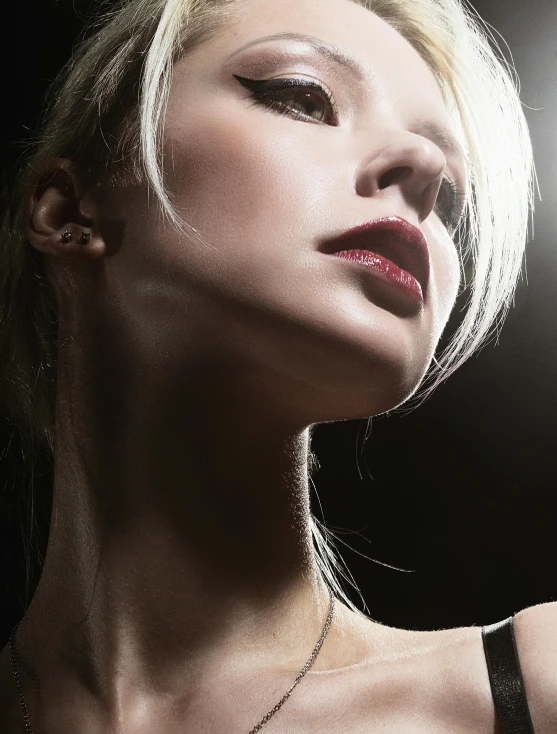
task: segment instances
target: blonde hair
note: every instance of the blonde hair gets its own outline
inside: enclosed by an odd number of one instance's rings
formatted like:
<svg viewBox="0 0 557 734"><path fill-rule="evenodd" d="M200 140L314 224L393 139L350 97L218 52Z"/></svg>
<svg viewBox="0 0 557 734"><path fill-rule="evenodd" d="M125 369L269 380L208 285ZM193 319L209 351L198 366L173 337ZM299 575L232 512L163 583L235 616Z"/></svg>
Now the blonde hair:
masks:
<svg viewBox="0 0 557 734"><path fill-rule="evenodd" d="M0 260L0 400L24 438L24 458L30 472L30 507L33 499L33 468L40 453L52 456L57 348L57 305L42 255L29 245L24 234L24 204L32 180L50 158L71 158L80 174L94 182L102 177L147 181L169 220L199 246L205 245L195 230L177 216L165 187L160 154L160 134L175 61L197 44L207 40L234 16L234 0L125 0L89 27L89 38L83 42L51 92L52 103L47 113L44 129L24 166L2 221ZM454 237L461 247L462 288L469 288L468 308L462 322L422 382L420 398L425 397L478 349L500 326L510 306L520 272L527 235L528 215L533 205L534 174L531 145L514 71L504 59L487 27L464 0L352 0L384 19L412 44L435 74L466 156L469 192L465 215ZM357 611L342 590L336 574L343 573L332 550L329 531L312 516L311 521L317 563L325 579L348 606ZM32 512L27 531L30 557L33 522Z"/></svg>

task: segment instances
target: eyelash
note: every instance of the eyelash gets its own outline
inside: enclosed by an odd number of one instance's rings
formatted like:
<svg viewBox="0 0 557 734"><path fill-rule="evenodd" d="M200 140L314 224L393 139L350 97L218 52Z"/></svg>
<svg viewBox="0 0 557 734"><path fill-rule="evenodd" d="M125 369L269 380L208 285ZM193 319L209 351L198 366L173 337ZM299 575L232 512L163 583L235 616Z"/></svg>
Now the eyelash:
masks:
<svg viewBox="0 0 557 734"><path fill-rule="evenodd" d="M309 90L328 104L329 110L332 114L332 121L325 124L336 124L338 120L338 110L332 94L317 82L295 78L281 78L266 80L250 79L234 74L234 78L250 91L254 104L260 104L274 111L296 119L321 124L321 121L294 110L286 103L277 98L282 93L289 90ZM465 199L465 192L459 188L457 184L449 178L445 177L438 192L440 197L444 193L449 200L445 208L439 203L439 196L435 207L435 212L445 227L452 233L456 230L463 212Z"/></svg>
<svg viewBox="0 0 557 734"><path fill-rule="evenodd" d="M466 192L459 188L458 184L450 179L445 177L440 187L437 201L434 210L437 215L443 224L452 235L457 228L461 219L463 213L466 196ZM439 198L444 191L449 198L448 204L444 207L439 202Z"/></svg>

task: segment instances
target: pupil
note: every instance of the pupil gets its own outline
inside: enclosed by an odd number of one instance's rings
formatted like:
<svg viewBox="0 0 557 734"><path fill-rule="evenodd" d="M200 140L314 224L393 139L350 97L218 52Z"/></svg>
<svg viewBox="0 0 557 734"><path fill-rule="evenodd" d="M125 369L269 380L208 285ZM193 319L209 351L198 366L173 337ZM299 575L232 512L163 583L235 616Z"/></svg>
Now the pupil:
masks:
<svg viewBox="0 0 557 734"><path fill-rule="evenodd" d="M301 96L300 105L303 110L307 114L311 116L317 109L315 102L315 96L310 93L306 92L300 92Z"/></svg>

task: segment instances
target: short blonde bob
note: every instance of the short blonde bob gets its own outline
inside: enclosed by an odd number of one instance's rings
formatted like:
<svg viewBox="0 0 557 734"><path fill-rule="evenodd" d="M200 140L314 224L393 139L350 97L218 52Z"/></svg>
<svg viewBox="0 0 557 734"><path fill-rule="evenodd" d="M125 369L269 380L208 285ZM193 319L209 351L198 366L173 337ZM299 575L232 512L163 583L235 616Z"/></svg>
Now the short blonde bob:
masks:
<svg viewBox="0 0 557 734"><path fill-rule="evenodd" d="M33 468L40 453L52 455L57 357L57 304L42 255L28 244L24 235L25 203L31 185L50 158L70 158L86 180L148 182L166 216L192 240L192 246L204 246L196 231L177 216L165 188L160 152L160 134L175 61L197 44L204 42L234 18L235 0L124 0L91 23L83 41L50 93L44 126L23 166L2 219L0 247L0 401L22 437L28 479L26 505L29 514L24 532L29 570L33 543ZM520 101L517 79L486 26L463 0L350 0L375 13L392 26L419 52L437 79L466 157L469 191L466 213L455 235L461 255L461 289L469 290L466 313L445 349L435 357L418 395L425 397L476 351L500 326L510 306L521 268L533 195L534 172L530 138ZM345 577L323 525L311 517L316 561L328 584L354 609L342 590L336 573Z"/></svg>

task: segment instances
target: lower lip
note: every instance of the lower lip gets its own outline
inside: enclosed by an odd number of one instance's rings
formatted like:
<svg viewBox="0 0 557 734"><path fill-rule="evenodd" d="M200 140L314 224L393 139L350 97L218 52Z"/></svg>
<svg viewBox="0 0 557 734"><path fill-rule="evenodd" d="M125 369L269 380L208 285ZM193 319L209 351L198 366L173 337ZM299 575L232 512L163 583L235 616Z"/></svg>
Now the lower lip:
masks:
<svg viewBox="0 0 557 734"><path fill-rule="evenodd" d="M363 250L345 250L333 253L334 256L356 262L379 273L386 278L397 285L404 292L414 300L423 305L423 296L422 289L419 282L408 272L400 268L391 261L384 257L375 253Z"/></svg>

